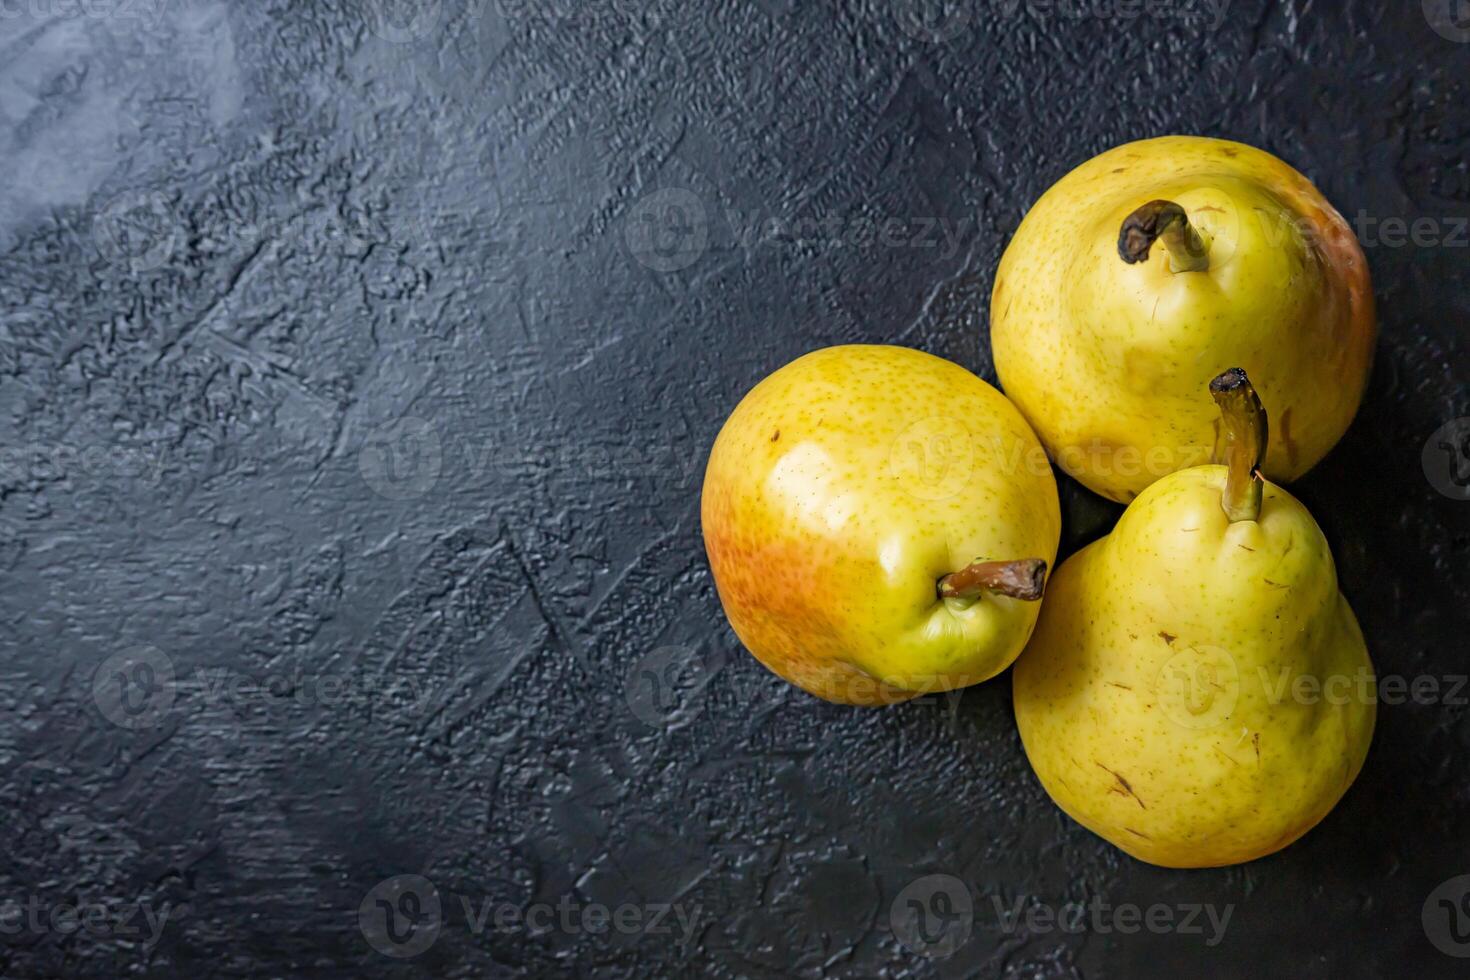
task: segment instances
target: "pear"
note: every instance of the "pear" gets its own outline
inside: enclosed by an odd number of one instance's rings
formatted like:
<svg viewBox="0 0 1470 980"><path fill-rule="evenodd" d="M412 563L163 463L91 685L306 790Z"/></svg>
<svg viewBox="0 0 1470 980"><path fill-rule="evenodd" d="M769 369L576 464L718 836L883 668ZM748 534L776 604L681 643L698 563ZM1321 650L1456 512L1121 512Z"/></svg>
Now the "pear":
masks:
<svg viewBox="0 0 1470 980"><path fill-rule="evenodd" d="M1223 416L1225 465L1204 465L1175 472L1153 483L1127 508L1112 533L1072 556L1052 576L1036 633L1013 671L1014 706L1025 751L1045 790L1069 816L1139 860L1170 867L1213 867L1248 861L1285 847L1318 823L1343 796L1364 763L1375 722L1376 687L1367 649L1353 613L1338 587L1333 559L1323 533L1302 504L1258 473L1268 434L1265 414L1245 372L1232 368L1209 384Z"/></svg>
<svg viewBox="0 0 1470 980"><path fill-rule="evenodd" d="M983 681L1010 666L1033 630L1047 567L1055 558L1061 526L1057 487L1044 451L1019 412L995 388L951 361L896 346L846 345L812 352L773 372L746 395L726 421L712 448L702 492L703 535L718 594L737 637L764 666L810 693L837 703L876 706Z"/></svg>
<svg viewBox="0 0 1470 980"><path fill-rule="evenodd" d="M1095 492L1125 504L1162 474L1211 461L1216 417L1205 386L1221 365L1238 364L1248 371L1273 413L1277 435L1262 465L1268 479L1289 482L1302 476L1337 443L1357 410L1369 374L1377 323L1367 265L1352 228L1305 177L1273 155L1237 142L1175 135L1121 145L1082 164L1050 188L1026 215L1004 253L996 275L990 310L992 347L1001 386L1027 418L1061 468Z"/></svg>

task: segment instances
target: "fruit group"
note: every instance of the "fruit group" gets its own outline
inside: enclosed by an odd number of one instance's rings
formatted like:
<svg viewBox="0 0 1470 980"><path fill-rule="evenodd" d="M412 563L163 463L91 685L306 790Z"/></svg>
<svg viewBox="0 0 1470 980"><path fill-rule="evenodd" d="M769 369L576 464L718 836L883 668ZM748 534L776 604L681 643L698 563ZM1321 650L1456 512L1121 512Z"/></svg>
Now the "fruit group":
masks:
<svg viewBox="0 0 1470 980"><path fill-rule="evenodd" d="M1298 501L1254 471L1267 427L1244 374L1229 371L1213 384L1224 410L1231 465L1187 468L1152 483L1127 509L1112 533L1068 559L1053 576L1036 633L1013 673L1015 710L1025 750L1046 791L1071 817L1128 853L1151 863L1173 867L1211 867L1251 860L1285 847L1321 820L1345 792L1363 764L1374 726L1376 694L1371 664L1354 615L1339 591L1331 552L1316 522Z"/></svg>
<svg viewBox="0 0 1470 980"><path fill-rule="evenodd" d="M1033 630L1044 570L1055 558L1060 522L1056 485L1043 451L1020 413L995 389L961 367L931 355L900 347L855 345L816 350L771 374L746 395L724 425L711 452L703 488L701 521L711 568L727 616L742 643L768 668L813 694L840 703L878 705L979 682L1010 666Z"/></svg>
<svg viewBox="0 0 1470 980"><path fill-rule="evenodd" d="M1239 143L1196 137L1166 137L1125 144L1085 162L1048 190L1026 216L1000 262L991 299L991 342L1001 384L1062 468L1097 493L1125 503L1166 472L1209 461L1217 432L1205 384L1224 364L1240 364L1273 412L1276 436L1262 467L1267 478L1288 482L1307 472L1340 438L1357 410L1369 371L1377 329L1367 265L1352 229L1307 179L1273 155Z"/></svg>

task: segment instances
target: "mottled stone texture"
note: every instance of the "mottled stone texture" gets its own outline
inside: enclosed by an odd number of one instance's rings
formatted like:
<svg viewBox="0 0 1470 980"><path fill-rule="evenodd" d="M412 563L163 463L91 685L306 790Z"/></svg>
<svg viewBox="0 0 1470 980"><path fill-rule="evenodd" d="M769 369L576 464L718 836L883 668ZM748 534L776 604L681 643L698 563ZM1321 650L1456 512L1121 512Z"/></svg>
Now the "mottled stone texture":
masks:
<svg viewBox="0 0 1470 980"><path fill-rule="evenodd" d="M4 0L0 24L0 903L169 910L156 943L139 913L135 933L0 922L0 976L617 976L1452 976L1462 967L1427 940L1420 913L1437 883L1470 870L1470 715L1462 702L1385 705L1363 777L1322 827L1280 855L1232 870L1172 873L1128 860L1059 815L1023 759L1004 677L953 698L870 712L825 705L784 686L739 649L721 615L700 542L697 499L704 456L726 412L761 375L812 347L851 341L903 342L953 359L994 381L985 328L991 275L1008 236L1038 194L1080 160L1128 138L1191 131L1248 140L1294 162L1360 227L1381 304L1382 338L1363 414L1326 463L1294 488L1324 525L1381 674L1451 676L1468 672L1470 504L1437 492L1419 461L1431 431L1470 410L1470 253L1459 220L1470 213L1470 31L1432 27L1419 2L1269 2L1067 5L987 0L940 3L622 0L423 0L416 24L394 0ZM995 907L1091 900L1234 905L1223 942L1201 935L1003 930ZM896 939L888 910L906 884L929 873L959 877L975 898L970 938L947 959L922 958ZM445 921L425 952L393 960L369 944L358 907L380 881L411 872L434 883ZM690 923L595 934L581 921L495 928L495 909L674 902ZM1118 510L1066 484L1065 552L1104 532ZM1385 218L1435 220L1436 242L1397 245Z"/></svg>

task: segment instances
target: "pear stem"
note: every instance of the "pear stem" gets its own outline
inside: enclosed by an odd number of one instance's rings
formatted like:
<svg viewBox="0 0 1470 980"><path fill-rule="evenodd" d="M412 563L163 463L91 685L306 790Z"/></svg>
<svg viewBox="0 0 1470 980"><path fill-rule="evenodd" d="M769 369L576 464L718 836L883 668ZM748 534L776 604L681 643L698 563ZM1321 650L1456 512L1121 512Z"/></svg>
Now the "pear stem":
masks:
<svg viewBox="0 0 1470 980"><path fill-rule="evenodd" d="M1217 459L1222 458L1228 469L1226 485L1222 494L1222 507L1231 522L1258 520L1261 508L1264 482L1259 470L1268 442L1268 422L1266 413L1244 370L1232 367L1212 380L1209 388L1223 418L1223 446L1217 446Z"/></svg>
<svg viewBox="0 0 1470 980"><path fill-rule="evenodd" d="M1202 271L1209 267L1208 249L1181 206L1171 201L1159 199L1144 204L1127 216L1121 226L1118 242L1118 254L1126 264L1135 264L1146 260L1155 241L1162 240L1169 254L1170 270L1174 273Z"/></svg>
<svg viewBox="0 0 1470 980"><path fill-rule="evenodd" d="M944 575L937 582L938 595L942 598L974 598L987 591L1027 601L1039 600L1042 596L1047 569L1047 561L1032 558L1007 561L976 561L958 571Z"/></svg>

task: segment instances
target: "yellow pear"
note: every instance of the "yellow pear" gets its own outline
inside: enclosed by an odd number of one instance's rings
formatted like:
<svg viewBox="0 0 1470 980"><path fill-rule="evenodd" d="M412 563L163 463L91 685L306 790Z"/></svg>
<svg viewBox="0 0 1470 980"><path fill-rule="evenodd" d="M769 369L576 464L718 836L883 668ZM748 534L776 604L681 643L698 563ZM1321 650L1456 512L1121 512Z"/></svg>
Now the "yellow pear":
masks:
<svg viewBox="0 0 1470 980"><path fill-rule="evenodd" d="M703 533L714 579L727 616L739 639L767 668L813 694L841 704L880 705L979 682L1004 670L1018 656L1034 626L1046 568L1055 559L1060 523L1057 489L1043 449L1018 411L995 389L958 365L919 351L891 346L850 345L818 350L765 377L738 405L715 440L701 496Z"/></svg>
<svg viewBox="0 0 1470 980"><path fill-rule="evenodd" d="M1257 466L1266 441L1266 418L1244 372L1232 369L1211 383L1224 417L1228 466L1202 465L1162 477L1130 504L1112 533L1069 558L1053 576L1035 635L1013 672L1015 710L1025 751L1043 786L1057 804L1078 822L1140 860L1171 867L1212 867L1247 861L1282 849L1318 823L1347 790L1363 764L1375 723L1376 689L1371 663L1353 612L1339 591L1328 543L1308 511L1286 491L1260 478Z"/></svg>
<svg viewBox="0 0 1470 980"><path fill-rule="evenodd" d="M1209 138L1172 136L1124 144L1085 162L1047 190L1025 217L1000 261L991 301L991 341L1000 382L1062 468L1095 492L1125 503L1166 472L1210 461L1216 419L1205 385L1222 364L1239 364L1249 373L1272 412L1277 435L1262 466L1267 478L1289 482L1310 470L1340 438L1357 410L1368 374L1377 330L1367 264L1352 229L1307 179L1276 157L1247 145Z"/></svg>

